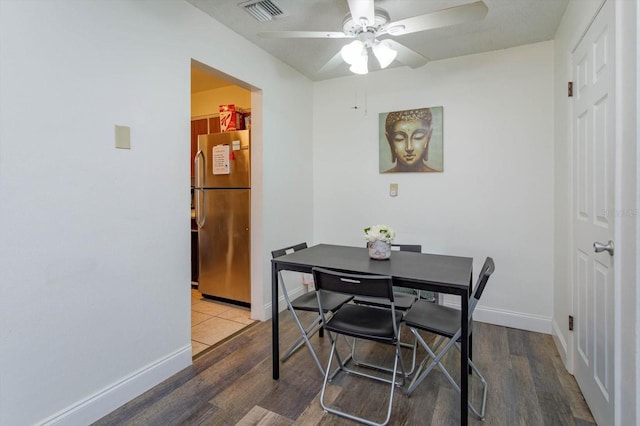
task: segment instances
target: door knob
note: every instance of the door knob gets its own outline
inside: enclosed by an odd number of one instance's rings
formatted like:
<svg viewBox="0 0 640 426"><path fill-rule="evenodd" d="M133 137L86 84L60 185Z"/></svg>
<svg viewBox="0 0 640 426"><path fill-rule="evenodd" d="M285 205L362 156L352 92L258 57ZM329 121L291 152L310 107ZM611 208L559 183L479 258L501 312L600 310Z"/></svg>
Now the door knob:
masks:
<svg viewBox="0 0 640 426"><path fill-rule="evenodd" d="M613 241L609 240L607 244L606 244L599 242L594 242L593 245L595 252L598 253L603 251L607 251L611 257L614 253L614 245Z"/></svg>

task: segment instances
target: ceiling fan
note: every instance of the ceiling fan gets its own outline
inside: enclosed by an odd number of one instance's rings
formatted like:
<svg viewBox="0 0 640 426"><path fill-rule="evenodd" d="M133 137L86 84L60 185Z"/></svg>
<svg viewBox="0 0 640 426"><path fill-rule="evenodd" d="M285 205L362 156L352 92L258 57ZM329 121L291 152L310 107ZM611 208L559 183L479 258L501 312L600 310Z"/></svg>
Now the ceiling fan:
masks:
<svg viewBox="0 0 640 426"><path fill-rule="evenodd" d="M350 65L350 70L357 74L366 74L368 70L368 51L371 50L382 68L386 68L389 64L396 60L412 68L420 67L428 62L428 58L396 41L392 37L438 28L454 25L484 18L489 10L482 0L396 21L391 21L388 13L383 9L375 7L374 0L347 0L350 12L345 17L342 24L342 31L267 31L258 33L259 36L267 38L325 38L330 39L343 38L356 39L344 47L320 69L320 73L338 66L343 60Z"/></svg>

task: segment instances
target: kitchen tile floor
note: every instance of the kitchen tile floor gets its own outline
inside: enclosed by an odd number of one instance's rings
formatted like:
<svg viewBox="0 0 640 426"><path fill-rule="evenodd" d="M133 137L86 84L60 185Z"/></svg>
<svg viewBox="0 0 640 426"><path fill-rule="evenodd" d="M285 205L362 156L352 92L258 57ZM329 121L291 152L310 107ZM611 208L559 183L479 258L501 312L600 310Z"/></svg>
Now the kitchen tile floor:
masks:
<svg viewBox="0 0 640 426"><path fill-rule="evenodd" d="M191 335L192 343L192 356L195 356L212 346L255 322L250 317L250 309L231 305L203 298L201 293L197 289L191 288L191 317L192 331Z"/></svg>

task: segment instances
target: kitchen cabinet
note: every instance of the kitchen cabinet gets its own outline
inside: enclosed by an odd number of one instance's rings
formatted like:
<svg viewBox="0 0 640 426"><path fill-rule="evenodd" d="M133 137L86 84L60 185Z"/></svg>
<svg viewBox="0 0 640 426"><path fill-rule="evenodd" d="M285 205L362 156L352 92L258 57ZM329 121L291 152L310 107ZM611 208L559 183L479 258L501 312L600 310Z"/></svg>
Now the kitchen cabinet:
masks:
<svg viewBox="0 0 640 426"><path fill-rule="evenodd" d="M209 132L207 133L219 133L221 130L220 120L219 116L217 117L210 117L209 120Z"/></svg>

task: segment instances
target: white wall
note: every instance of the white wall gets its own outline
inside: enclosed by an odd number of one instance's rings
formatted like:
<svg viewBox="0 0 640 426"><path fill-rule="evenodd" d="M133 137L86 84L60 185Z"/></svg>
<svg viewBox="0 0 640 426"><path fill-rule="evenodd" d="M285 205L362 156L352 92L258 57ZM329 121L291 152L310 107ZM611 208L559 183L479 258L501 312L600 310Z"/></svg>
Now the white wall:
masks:
<svg viewBox="0 0 640 426"><path fill-rule="evenodd" d="M397 243L421 243L425 252L470 256L475 259L474 270L478 272L486 256L492 256L497 265L475 319L550 333L553 298L553 41L504 50L432 62L419 69L398 68L370 74L366 77L348 77L314 84L314 242L363 245L362 229L370 224L385 223L397 229ZM444 106L444 173L416 174L378 174L378 113L429 106ZM399 183L399 197L389 198L389 183Z"/></svg>
<svg viewBox="0 0 640 426"><path fill-rule="evenodd" d="M256 87L251 99L263 109L253 113L259 185L253 187L254 236L252 250L254 300L262 317L269 311L269 250L295 239L310 239L312 233L311 112L312 85L307 79L229 31L184 1L106 0L87 2L68 0L0 1L0 262L0 425L41 423L88 424L191 363L190 338L189 128L190 112L190 70L192 58ZM115 124L131 126L131 150L114 149Z"/></svg>

